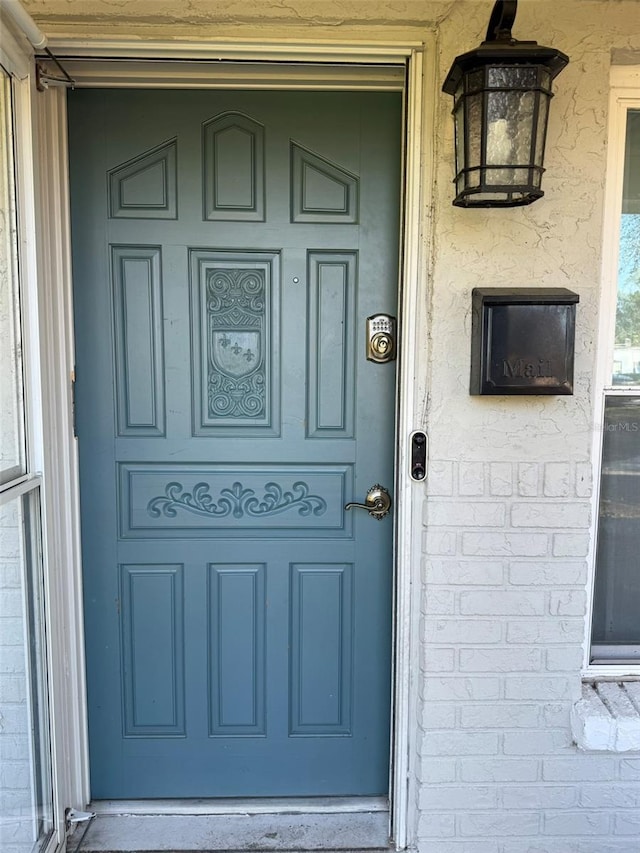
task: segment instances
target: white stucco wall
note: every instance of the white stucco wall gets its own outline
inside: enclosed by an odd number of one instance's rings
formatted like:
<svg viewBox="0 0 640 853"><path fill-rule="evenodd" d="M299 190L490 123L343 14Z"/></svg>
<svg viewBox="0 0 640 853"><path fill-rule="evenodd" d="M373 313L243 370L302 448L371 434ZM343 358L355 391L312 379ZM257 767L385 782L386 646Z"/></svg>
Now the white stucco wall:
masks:
<svg viewBox="0 0 640 853"><path fill-rule="evenodd" d="M427 424L430 440L429 478L425 494L420 633L422 644L419 673L419 735L413 768L415 807L413 837L421 853L633 853L640 850L640 752L620 755L581 753L572 742L569 710L580 695L586 603L591 567L588 558L594 410L593 390L601 273L609 73L612 51L640 64L640 4L634 0L521 0L514 35L554 46L569 54L571 63L557 80L547 144L545 198L526 209L465 211L451 206L453 143L450 97L438 95L435 126L427 133L436 161L430 253L429 348ZM458 0L454 2L349 0L293 0L277 2L193 0L184 6L163 0L29 0L26 5L47 33L194 37L366 37L386 39L410 31L413 38L437 35L438 81L442 81L455 55L476 46L485 33L491 0ZM468 395L471 290L474 286L563 286L579 292L575 396L562 398L477 398Z"/></svg>

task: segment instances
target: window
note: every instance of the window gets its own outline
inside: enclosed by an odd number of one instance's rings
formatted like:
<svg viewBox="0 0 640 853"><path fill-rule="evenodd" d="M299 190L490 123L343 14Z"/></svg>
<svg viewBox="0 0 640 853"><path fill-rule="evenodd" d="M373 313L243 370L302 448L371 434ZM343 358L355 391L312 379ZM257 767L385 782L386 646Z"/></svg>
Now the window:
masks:
<svg viewBox="0 0 640 853"><path fill-rule="evenodd" d="M618 168L614 168L616 198L615 249L615 305L611 301L611 322L602 407L601 467L592 630L591 664L627 664L640 659L640 103L622 99L617 101L617 117L619 128ZM612 142L614 158L616 138Z"/></svg>
<svg viewBox="0 0 640 853"><path fill-rule="evenodd" d="M25 473L25 456L23 418L23 389L17 275L15 202L13 188L13 164L10 83L8 76L4 73L0 81L0 185L0 375L0 427L2 438L0 445L0 485Z"/></svg>
<svg viewBox="0 0 640 853"><path fill-rule="evenodd" d="M11 78L0 65L0 722L0 849L31 853L42 849L51 837L53 829L53 799L47 678L40 498L41 478L31 470L24 391L29 386L25 379L23 349L23 302L21 290L14 149L14 117Z"/></svg>

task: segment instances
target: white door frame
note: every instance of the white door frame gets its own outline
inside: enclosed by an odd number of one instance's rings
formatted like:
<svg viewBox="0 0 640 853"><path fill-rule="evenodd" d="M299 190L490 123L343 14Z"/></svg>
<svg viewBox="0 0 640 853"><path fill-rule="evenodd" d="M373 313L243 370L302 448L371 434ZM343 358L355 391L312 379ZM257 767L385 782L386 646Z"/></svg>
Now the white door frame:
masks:
<svg viewBox="0 0 640 853"><path fill-rule="evenodd" d="M387 42L330 40L289 42L225 41L221 43L51 39L48 45L59 58L69 57L68 66L80 86L104 85L105 74L110 74L110 84L141 87L167 84L167 66L161 62L136 62L136 69L115 63L72 62L70 57L159 60L194 59L318 63L327 73L323 88L376 88L357 83L357 65L407 65L404 220L400 290L399 395L397 412L396 509L396 577L393 621L394 643L390 795L392 836L398 850L413 842L416 802L416 763L419 753L418 716L420 577L423 486L410 480L409 448L411 431L425 428L425 383L427 359L427 252L432 174L432 143L436 98L435 45L411 40ZM43 324L41 340L45 412L50 434L49 489L56 507L59 564L65 568L59 579L60 624L68 625L66 670L69 716L67 731L70 762L70 804L81 806L90 800L82 618L79 502L77 450L73 437L71 380L74 369L74 358L67 159L66 102L63 90L51 88L36 98L39 237ZM173 87L239 85L237 76L221 82L221 66L213 62L211 71L181 63L182 73L172 67ZM251 88L319 88L291 70L275 85L273 66L258 66Z"/></svg>

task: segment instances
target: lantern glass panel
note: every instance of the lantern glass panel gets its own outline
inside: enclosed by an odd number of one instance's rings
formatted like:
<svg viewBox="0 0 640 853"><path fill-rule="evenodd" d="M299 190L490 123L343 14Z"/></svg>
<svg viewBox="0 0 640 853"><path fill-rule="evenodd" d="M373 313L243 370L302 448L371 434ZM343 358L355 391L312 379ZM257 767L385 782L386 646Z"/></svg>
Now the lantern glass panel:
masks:
<svg viewBox="0 0 640 853"><path fill-rule="evenodd" d="M488 93L488 108L487 149L486 156L488 164L494 165L528 163L530 159L534 93L525 91L518 90L510 92L500 91Z"/></svg>
<svg viewBox="0 0 640 853"><path fill-rule="evenodd" d="M539 95L538 120L536 135L536 144L534 160L536 165L542 166L544 155L544 148L546 135L548 112L550 97L546 93L540 92Z"/></svg>
<svg viewBox="0 0 640 853"><path fill-rule="evenodd" d="M503 88L507 89L522 88L531 88L536 86L538 81L537 72L537 66L518 65L512 66L492 66L488 67L487 84L489 88Z"/></svg>
<svg viewBox="0 0 640 853"><path fill-rule="evenodd" d="M464 121L464 105L460 104L456 110L455 115L455 128L456 150L457 169L455 170L458 172L465 167L465 144Z"/></svg>
<svg viewBox="0 0 640 853"><path fill-rule="evenodd" d="M480 166L481 160L482 117L482 112L483 99L481 94L469 95L466 101L466 137L467 147L467 167L471 168ZM464 166L464 164L459 164L459 168Z"/></svg>
<svg viewBox="0 0 640 853"><path fill-rule="evenodd" d="M534 90L520 93L518 108L518 115L515 120L514 151L514 162L521 164L527 164L531 162L532 153L532 138L534 123L536 96Z"/></svg>

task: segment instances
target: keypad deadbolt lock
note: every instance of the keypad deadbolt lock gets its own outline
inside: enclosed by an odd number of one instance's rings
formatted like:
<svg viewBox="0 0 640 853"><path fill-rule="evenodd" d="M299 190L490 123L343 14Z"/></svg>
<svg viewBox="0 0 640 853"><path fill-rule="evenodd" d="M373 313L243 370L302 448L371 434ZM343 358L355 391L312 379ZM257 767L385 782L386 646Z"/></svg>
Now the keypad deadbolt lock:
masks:
<svg viewBox="0 0 640 853"><path fill-rule="evenodd" d="M367 359L377 363L384 363L392 361L396 358L396 319L390 315L378 314L367 318L366 332L367 336Z"/></svg>

